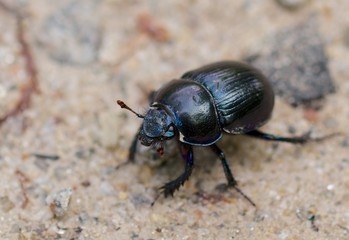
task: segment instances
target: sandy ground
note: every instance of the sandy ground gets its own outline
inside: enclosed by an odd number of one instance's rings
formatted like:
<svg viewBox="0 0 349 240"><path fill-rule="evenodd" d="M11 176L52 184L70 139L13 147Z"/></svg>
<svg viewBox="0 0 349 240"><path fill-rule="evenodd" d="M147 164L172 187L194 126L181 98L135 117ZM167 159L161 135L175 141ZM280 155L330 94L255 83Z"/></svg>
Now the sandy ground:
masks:
<svg viewBox="0 0 349 240"><path fill-rule="evenodd" d="M37 91L32 92L30 107L3 122L0 129L0 239L349 239L349 136L348 131L349 101L349 2L344 0L297 1L305 4L292 11L271 0L206 1L126 1L116 0L1 1L23 15L23 31L37 69ZM147 94L169 80L180 77L184 72L214 61L226 59L240 60L259 49L276 33L306 20L315 15L336 92L325 96L318 111L309 110L301 106L295 108L282 98L277 96L273 117L263 130L272 133L287 135L304 133L311 129L316 137L340 131L342 135L322 142L298 146L271 143L242 136L225 136L218 144L224 150L241 188L257 205L256 209L233 190L222 192L219 186L226 181L221 166L212 153L204 148L195 148L196 166L189 182L172 198L161 198L151 207L158 187L179 174L183 167L173 143L166 145L164 162L154 161L154 153L141 147L135 163L115 168L127 159L129 145L141 122L129 112L121 110L116 104L116 99L122 99L139 112L144 112L148 105ZM17 34L16 15L2 7L0 11L0 114L4 115L12 109L20 98L20 93L33 76L25 69L26 61Z"/></svg>

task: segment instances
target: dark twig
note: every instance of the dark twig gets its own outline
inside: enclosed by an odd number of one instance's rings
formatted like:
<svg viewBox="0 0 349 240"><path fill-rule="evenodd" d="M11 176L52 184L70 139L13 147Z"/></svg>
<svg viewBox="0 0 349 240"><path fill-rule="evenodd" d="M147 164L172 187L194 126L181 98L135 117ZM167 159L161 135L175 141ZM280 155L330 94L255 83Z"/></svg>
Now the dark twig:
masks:
<svg viewBox="0 0 349 240"><path fill-rule="evenodd" d="M9 111L4 115L0 117L0 125L5 122L8 118L13 117L17 115L25 110L30 106L31 102L31 98L33 93L38 91L38 87L37 70L36 66L30 47L27 42L25 38L24 27L24 20L23 16L16 10L11 8L2 2L0 2L0 8L11 14L15 16L16 20L17 28L17 39L21 47L21 54L25 61L25 69L28 76L28 83L22 87L21 92L20 98L12 110Z"/></svg>
<svg viewBox="0 0 349 240"><path fill-rule="evenodd" d="M39 159L48 160L56 161L59 160L60 157L57 155L51 155L36 153L34 153L31 155Z"/></svg>

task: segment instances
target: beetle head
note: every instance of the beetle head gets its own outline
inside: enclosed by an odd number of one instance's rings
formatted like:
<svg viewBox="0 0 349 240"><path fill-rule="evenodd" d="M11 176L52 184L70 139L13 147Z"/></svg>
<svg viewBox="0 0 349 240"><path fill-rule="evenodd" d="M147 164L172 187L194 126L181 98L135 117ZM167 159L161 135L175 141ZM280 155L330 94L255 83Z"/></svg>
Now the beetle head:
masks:
<svg viewBox="0 0 349 240"><path fill-rule="evenodd" d="M146 146L149 146L155 143L170 139L174 136L174 128L171 119L165 111L161 109L152 108L148 110L148 111L144 117L144 120L142 128L139 134L139 138L142 144Z"/></svg>
<svg viewBox="0 0 349 240"><path fill-rule="evenodd" d="M139 133L139 139L143 145L147 146L154 145L161 156L163 153L162 142L171 138L175 135L175 129L171 119L167 113L163 110L155 107L150 108L146 114L147 115L142 115L136 112L125 104L122 100L117 100L117 104L122 108L124 108L132 112L137 116L144 119L141 129Z"/></svg>

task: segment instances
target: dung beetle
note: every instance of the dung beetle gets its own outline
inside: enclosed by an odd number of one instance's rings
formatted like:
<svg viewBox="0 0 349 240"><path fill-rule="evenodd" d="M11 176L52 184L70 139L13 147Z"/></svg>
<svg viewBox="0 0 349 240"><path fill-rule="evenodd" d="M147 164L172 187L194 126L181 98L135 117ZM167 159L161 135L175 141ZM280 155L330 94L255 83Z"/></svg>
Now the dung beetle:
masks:
<svg viewBox="0 0 349 240"><path fill-rule="evenodd" d="M142 145L155 147L162 156L163 152L162 142L173 138L177 140L182 158L186 161L184 172L177 178L163 185L161 189L165 197L172 196L176 190L188 180L192 172L194 164L193 146L210 147L220 160L229 186L235 189L254 206L256 205L239 189L223 152L215 143L221 138L223 133L234 134L242 134L266 140L302 144L312 140L318 141L325 138L311 138L309 133L296 137L285 137L264 133L257 129L266 123L271 116L274 104L274 94L271 84L259 70L247 64L234 61L222 61L207 65L183 74L181 78L170 81L152 95L150 106L145 115L138 114L129 107L122 101L117 101L121 108L125 108L144 119L142 124L130 147L129 160L134 161L138 138Z"/></svg>

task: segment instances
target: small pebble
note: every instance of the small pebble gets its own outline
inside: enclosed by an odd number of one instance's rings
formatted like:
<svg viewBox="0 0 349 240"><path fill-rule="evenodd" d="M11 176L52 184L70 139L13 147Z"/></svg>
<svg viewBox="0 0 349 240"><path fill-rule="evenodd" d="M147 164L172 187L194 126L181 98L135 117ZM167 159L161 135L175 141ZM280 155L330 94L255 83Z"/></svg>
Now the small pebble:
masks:
<svg viewBox="0 0 349 240"><path fill-rule="evenodd" d="M46 198L46 202L55 216L56 217L61 217L65 215L68 210L70 201L72 194L73 193L71 188L68 188L52 194L50 195Z"/></svg>
<svg viewBox="0 0 349 240"><path fill-rule="evenodd" d="M247 57L246 61L258 68L270 79L276 93L284 98L293 105L303 104L314 108L318 108L322 105L320 100L328 94L335 91L335 86L332 80L328 64L328 60L325 50L326 46L317 26L317 18L313 17L295 26L288 28L284 28L269 38L268 44L265 44L265 49L259 50L260 52ZM316 114L311 114L311 119L316 121Z"/></svg>

